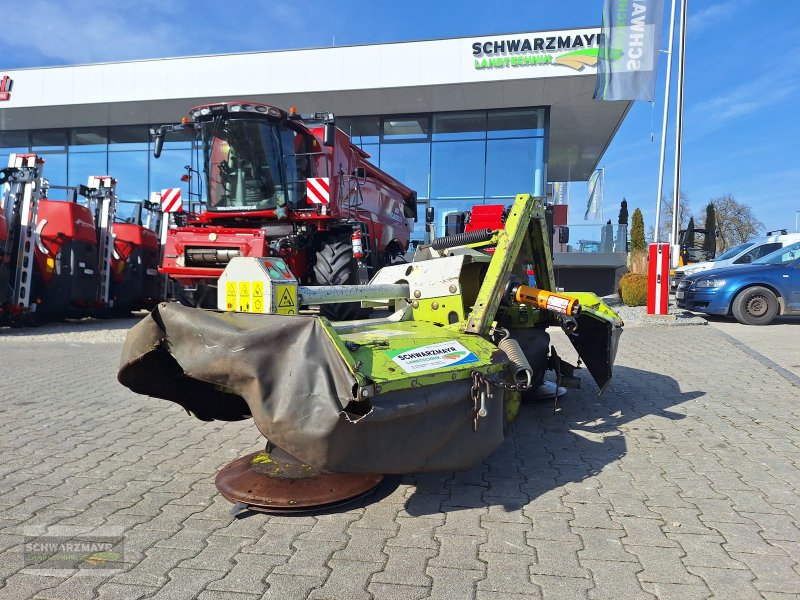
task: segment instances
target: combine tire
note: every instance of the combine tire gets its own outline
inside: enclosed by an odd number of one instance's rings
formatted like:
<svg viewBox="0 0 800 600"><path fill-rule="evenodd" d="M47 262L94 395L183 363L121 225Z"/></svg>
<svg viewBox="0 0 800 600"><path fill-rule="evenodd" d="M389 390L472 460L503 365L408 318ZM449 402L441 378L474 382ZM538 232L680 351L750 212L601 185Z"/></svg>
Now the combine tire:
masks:
<svg viewBox="0 0 800 600"><path fill-rule="evenodd" d="M765 325L770 323L778 313L779 307L778 301L774 293L770 290L766 288L758 286L747 288L734 297L732 305L732 312L737 321L743 324L752 325Z"/></svg>
<svg viewBox="0 0 800 600"><path fill-rule="evenodd" d="M349 239L339 238L331 238L321 241L316 257L314 269L314 278L317 285L343 285L356 283L356 264L352 256L352 248ZM365 318L369 314L369 310L361 308L360 303L340 303L320 305L320 314L333 321L355 320Z"/></svg>

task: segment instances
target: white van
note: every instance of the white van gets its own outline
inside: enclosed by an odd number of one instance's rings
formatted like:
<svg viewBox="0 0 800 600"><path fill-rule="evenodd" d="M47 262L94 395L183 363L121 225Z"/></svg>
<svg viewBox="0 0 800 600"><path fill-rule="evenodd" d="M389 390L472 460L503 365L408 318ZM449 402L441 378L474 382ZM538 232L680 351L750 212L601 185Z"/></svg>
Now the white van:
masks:
<svg viewBox="0 0 800 600"><path fill-rule="evenodd" d="M767 236L752 241L746 242L730 248L712 261L695 263L676 268L671 287L675 289L679 281L684 277L704 271L742 264L748 264L766 255L787 245L800 241L800 233L788 233L784 230L777 232L768 232Z"/></svg>

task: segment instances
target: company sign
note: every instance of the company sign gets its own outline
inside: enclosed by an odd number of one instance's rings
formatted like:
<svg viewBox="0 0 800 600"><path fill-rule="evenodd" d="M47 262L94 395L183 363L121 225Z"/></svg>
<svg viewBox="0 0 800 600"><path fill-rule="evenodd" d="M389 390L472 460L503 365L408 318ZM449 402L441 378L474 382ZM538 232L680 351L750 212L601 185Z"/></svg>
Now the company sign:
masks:
<svg viewBox="0 0 800 600"><path fill-rule="evenodd" d="M10 100L10 95L12 87L13 81L9 76L5 75L0 80L0 101L6 101Z"/></svg>
<svg viewBox="0 0 800 600"><path fill-rule="evenodd" d="M593 67L597 64L601 33L587 33L559 32L559 34L477 41L472 43L472 52L474 64L476 70L544 65L559 65L580 71L587 67Z"/></svg>

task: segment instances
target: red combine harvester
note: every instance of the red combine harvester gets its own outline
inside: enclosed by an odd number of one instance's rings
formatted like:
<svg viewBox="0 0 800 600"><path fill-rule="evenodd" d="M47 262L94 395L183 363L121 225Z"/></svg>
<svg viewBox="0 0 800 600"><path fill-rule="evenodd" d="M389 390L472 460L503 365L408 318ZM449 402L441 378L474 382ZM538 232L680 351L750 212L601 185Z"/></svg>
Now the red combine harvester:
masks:
<svg viewBox="0 0 800 600"><path fill-rule="evenodd" d="M157 233L151 227L151 222L156 212L154 206L149 203L120 201L119 204L133 205L134 213L124 221L118 221L113 224L114 244L111 267L111 295L114 301L114 312L126 313L141 308L151 308L162 298L161 281L158 271L160 256L160 246ZM146 220L143 215L144 210L150 214Z"/></svg>
<svg viewBox="0 0 800 600"><path fill-rule="evenodd" d="M216 307L216 282L232 256L278 256L287 261L294 275L305 284L334 285L368 282L372 272L402 257L407 250L416 214L416 193L367 161L370 156L352 143L346 134L335 128L333 114L298 115L294 109L288 113L272 106L247 102L222 102L195 107L182 124L162 126L152 131L157 158L167 132L193 132L202 143L207 206L201 214L182 214L179 226L168 231L160 270L180 285L180 298L183 303L204 307ZM324 305L322 313L335 321L363 317L359 303Z"/></svg>
<svg viewBox="0 0 800 600"><path fill-rule="evenodd" d="M35 266L32 280L31 299L36 305L36 315L40 318L57 318L73 312L76 317L87 313L96 306L98 279L98 243L94 217L90 209L75 202L45 199L39 199L35 249Z"/></svg>

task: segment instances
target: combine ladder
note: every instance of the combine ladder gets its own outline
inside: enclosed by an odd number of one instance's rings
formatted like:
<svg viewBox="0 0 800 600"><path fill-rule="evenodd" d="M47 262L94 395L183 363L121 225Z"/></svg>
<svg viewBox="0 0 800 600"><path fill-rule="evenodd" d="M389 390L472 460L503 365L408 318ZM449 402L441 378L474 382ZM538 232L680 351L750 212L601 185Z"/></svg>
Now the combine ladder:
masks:
<svg viewBox="0 0 800 600"><path fill-rule="evenodd" d="M2 197L2 204L8 226L8 247L12 251L13 285L10 301L20 311L36 310L30 305L31 285L33 275L38 202L42 194L43 186L42 175L44 160L34 154L11 154L9 158L9 166L0 172L0 184L7 185Z"/></svg>
<svg viewBox="0 0 800 600"><path fill-rule="evenodd" d="M113 301L110 297L111 267L114 254L114 241L113 226L116 214L116 186L117 182L112 176L90 176L87 186L79 186L79 194L87 198L89 207L95 216L98 233L98 270L100 283L98 300L105 306L113 307Z"/></svg>

